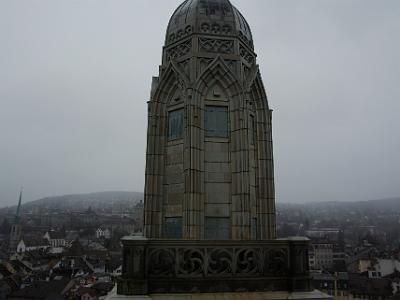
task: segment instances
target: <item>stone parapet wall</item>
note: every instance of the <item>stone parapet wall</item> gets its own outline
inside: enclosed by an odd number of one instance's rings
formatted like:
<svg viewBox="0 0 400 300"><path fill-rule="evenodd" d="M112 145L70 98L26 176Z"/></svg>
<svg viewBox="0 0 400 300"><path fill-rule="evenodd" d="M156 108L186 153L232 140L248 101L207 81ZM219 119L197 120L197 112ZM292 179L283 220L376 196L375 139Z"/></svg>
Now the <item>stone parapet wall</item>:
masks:
<svg viewBox="0 0 400 300"><path fill-rule="evenodd" d="M118 284L118 293L122 295L142 295L164 293L203 293L236 292L298 291L306 292L311 290L308 263L308 239L293 239L262 241L203 241L165 240L153 240L131 237L122 240L124 247L124 257L123 274Z"/></svg>

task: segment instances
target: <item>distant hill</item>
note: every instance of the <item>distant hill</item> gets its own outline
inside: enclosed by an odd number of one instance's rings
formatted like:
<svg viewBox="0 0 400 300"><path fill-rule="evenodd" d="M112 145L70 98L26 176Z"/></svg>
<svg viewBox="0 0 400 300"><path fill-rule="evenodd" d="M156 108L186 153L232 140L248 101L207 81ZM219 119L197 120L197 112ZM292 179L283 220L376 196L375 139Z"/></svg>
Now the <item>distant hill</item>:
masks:
<svg viewBox="0 0 400 300"><path fill-rule="evenodd" d="M365 205L371 209L376 210L393 210L400 211L400 197L396 198L391 198L376 200L372 200L364 202L360 202L360 203Z"/></svg>
<svg viewBox="0 0 400 300"><path fill-rule="evenodd" d="M21 206L23 211L30 211L42 208L62 210L69 211L67 210L78 211L86 210L90 207L93 209L101 209L114 206L129 204L133 205L143 199L143 193L137 192L110 191L108 192L100 192L85 194L75 194L42 198L40 199L25 203ZM15 206L7 208L7 210L14 210Z"/></svg>
<svg viewBox="0 0 400 300"><path fill-rule="evenodd" d="M306 209L324 208L328 210L331 209L349 209L359 211L364 211L387 212L400 212L400 197L396 197L394 198L390 198L371 200L364 201L346 202L342 201L324 202L313 202L301 204L281 203L277 203L278 207L296 207Z"/></svg>
<svg viewBox="0 0 400 300"><path fill-rule="evenodd" d="M143 193L135 192L109 191L111 192L98 192L86 194L75 194L43 198L23 204L23 211L34 211L37 209L44 208L52 210L77 211L82 211L86 210L90 207L95 210L99 210L121 206L121 207L132 206L144 198ZM307 210L318 209L323 208L327 210L331 209L335 209L376 212L400 212L400 197L392 198L353 202L312 202L303 204L285 203L277 203L278 208L295 208ZM0 213L9 211L12 212L15 210L15 206L7 208L0 209Z"/></svg>

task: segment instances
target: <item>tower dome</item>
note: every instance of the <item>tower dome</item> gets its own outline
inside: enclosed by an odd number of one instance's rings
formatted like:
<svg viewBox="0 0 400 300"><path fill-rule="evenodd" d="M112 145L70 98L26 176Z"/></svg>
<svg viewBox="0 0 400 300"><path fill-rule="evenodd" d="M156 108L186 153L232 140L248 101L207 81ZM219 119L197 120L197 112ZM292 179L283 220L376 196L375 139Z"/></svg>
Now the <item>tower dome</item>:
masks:
<svg viewBox="0 0 400 300"><path fill-rule="evenodd" d="M247 22L240 12L231 4L229 0L186 0L175 11L170 20L167 30L165 46L167 46L176 42L184 38L193 33L197 33L224 36L231 36L238 37L246 44L253 49L253 40L251 30Z"/></svg>

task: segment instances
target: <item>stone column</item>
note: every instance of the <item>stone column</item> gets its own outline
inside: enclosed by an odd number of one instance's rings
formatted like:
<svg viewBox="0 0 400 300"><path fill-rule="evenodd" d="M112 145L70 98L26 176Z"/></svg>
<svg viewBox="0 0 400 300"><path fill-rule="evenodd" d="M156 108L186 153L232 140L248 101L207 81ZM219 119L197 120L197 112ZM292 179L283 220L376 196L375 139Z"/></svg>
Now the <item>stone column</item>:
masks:
<svg viewBox="0 0 400 300"><path fill-rule="evenodd" d="M201 105L200 95L195 95L192 89L189 89L187 94L186 111L186 127L185 132L184 155L185 191L183 209L183 239L200 239L203 237L204 199L204 145L203 115Z"/></svg>
<svg viewBox="0 0 400 300"><path fill-rule="evenodd" d="M289 285L290 291L294 292L299 291L312 291L309 268L309 259L308 255L309 239L304 237L294 237L288 239L290 252L290 264Z"/></svg>
<svg viewBox="0 0 400 300"><path fill-rule="evenodd" d="M250 173L249 158L248 131L247 125L248 121L248 110L244 107L243 94L235 95L235 99L230 99L232 104L231 113L231 126L232 168L232 239L236 240L251 239L251 234L250 230L251 226L251 220L250 215L251 211L250 200L250 186L249 177Z"/></svg>
<svg viewBox="0 0 400 300"><path fill-rule="evenodd" d="M123 247L123 264L122 277L118 281L118 294L123 295L148 295L148 282L146 274L146 266L145 268L146 261L145 250L148 243L148 239L141 237L127 237L122 239Z"/></svg>
<svg viewBox="0 0 400 300"><path fill-rule="evenodd" d="M165 128L166 118L162 110L162 103L150 101L148 105L149 114L148 127L148 137L146 157L145 209L144 222L145 229L144 230L146 237L153 238L160 238L161 236L163 191L162 193L163 184L164 162L164 154Z"/></svg>

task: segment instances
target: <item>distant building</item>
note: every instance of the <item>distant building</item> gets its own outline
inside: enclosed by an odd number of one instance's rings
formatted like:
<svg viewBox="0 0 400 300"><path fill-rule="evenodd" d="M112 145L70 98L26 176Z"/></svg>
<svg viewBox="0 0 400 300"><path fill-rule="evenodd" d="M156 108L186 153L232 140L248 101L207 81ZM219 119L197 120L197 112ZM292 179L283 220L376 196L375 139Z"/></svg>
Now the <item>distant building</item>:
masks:
<svg viewBox="0 0 400 300"><path fill-rule="evenodd" d="M81 212L71 213L69 217L70 217L70 222L72 227L76 229L83 227L99 226L100 222L99 217L94 210L90 207L84 212Z"/></svg>
<svg viewBox="0 0 400 300"><path fill-rule="evenodd" d="M352 299L360 299L381 300L390 299L394 296L394 292L391 280L386 278L370 278L357 274L351 274L349 277L349 294L351 294Z"/></svg>
<svg viewBox="0 0 400 300"><path fill-rule="evenodd" d="M50 281L37 281L32 285L23 289L16 290L9 295L7 299L13 300L30 299L34 300L41 299L61 300L65 298L61 296L61 292L69 280L64 278L59 279Z"/></svg>
<svg viewBox="0 0 400 300"><path fill-rule="evenodd" d="M17 250L17 246L20 241L21 241L22 233L22 227L20 223L20 214L22 198L22 190L20 193L18 204L15 215L14 222L12 225L10 234L9 249L10 253L15 253Z"/></svg>
<svg viewBox="0 0 400 300"><path fill-rule="evenodd" d="M78 232L76 231L70 231L68 232L67 232L65 237L66 243L66 247L68 247L72 246L72 244L75 240L79 239L80 236Z"/></svg>
<svg viewBox="0 0 400 300"><path fill-rule="evenodd" d="M347 273L343 272L343 273L330 274L322 273L312 273L314 287L332 296L336 296L336 300L349 299L349 277Z"/></svg>
<svg viewBox="0 0 400 300"><path fill-rule="evenodd" d="M370 278L379 278L388 276L397 272L400 272L400 261L395 259L363 259L359 260L359 272L362 273L368 272Z"/></svg>
<svg viewBox="0 0 400 300"><path fill-rule="evenodd" d="M316 270L327 269L331 269L333 266L333 253L334 247L333 243L327 242L316 242L311 244L309 255L310 268Z"/></svg>
<svg viewBox="0 0 400 300"><path fill-rule="evenodd" d="M109 239L111 238L111 230L107 228L106 229L100 228L97 229L95 234L97 239L102 239L100 238Z"/></svg>
<svg viewBox="0 0 400 300"><path fill-rule="evenodd" d="M340 229L336 228L319 228L315 229L305 230L305 235L311 239L326 239L330 241L338 241L341 231Z"/></svg>
<svg viewBox="0 0 400 300"><path fill-rule="evenodd" d="M24 239L24 238L18 243L16 252L19 253L25 253L26 251L43 250L48 249L50 246L49 242L47 240L43 239Z"/></svg>
<svg viewBox="0 0 400 300"><path fill-rule="evenodd" d="M43 238L47 240L53 248L66 246L67 243L66 242L65 236L63 233L54 231L49 231L47 232L46 232Z"/></svg>

